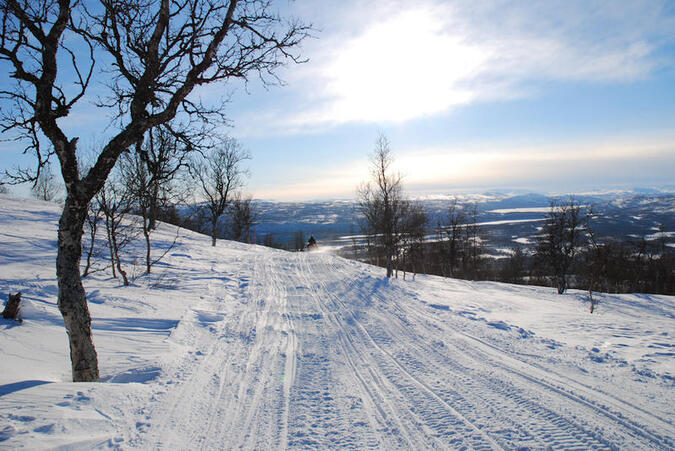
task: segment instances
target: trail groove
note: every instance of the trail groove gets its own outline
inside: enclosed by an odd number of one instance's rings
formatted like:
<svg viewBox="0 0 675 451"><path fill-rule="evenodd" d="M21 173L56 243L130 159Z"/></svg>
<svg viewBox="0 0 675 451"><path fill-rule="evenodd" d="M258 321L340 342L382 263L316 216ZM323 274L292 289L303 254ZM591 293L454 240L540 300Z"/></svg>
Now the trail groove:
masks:
<svg viewBox="0 0 675 451"><path fill-rule="evenodd" d="M136 444L158 448L179 448L187 443L201 449L506 449L531 448L611 450L620 446L633 449L672 448L673 425L637 408L548 369L545 362L531 363L462 328L461 317L427 307L407 286L354 270L350 262L329 256L301 253L270 252L257 254L247 264L244 260L234 274L227 268L216 268L235 285L210 286L211 297L195 307L193 318L184 318L174 339L190 351L167 372L164 389L146 415L153 421L139 432ZM188 428L201 423L204 428Z"/></svg>

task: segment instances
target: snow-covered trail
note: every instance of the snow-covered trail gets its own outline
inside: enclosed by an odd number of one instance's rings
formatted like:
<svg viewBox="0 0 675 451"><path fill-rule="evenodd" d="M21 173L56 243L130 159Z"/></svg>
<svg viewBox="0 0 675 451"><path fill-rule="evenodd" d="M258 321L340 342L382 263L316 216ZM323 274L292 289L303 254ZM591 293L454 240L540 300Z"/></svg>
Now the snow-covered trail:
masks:
<svg viewBox="0 0 675 451"><path fill-rule="evenodd" d="M100 383L72 383L63 321L56 306L57 287L54 267L59 206L0 195L0 293L23 291L23 324L0 318L0 449L632 449L675 449L675 341L675 296L597 294L598 309L590 316L585 293L571 291L560 297L553 289L418 276L415 281L382 277L385 270L321 253L292 253L225 241L212 248L208 237L182 230L175 246L176 230L164 223L156 233L155 251L166 249L167 256L147 275L134 263L144 250L141 242L130 248L125 264L134 275L132 286L124 287L105 270L97 271L85 280L102 378ZM98 257L96 266L103 269L106 257Z"/></svg>
<svg viewBox="0 0 675 451"><path fill-rule="evenodd" d="M566 367L560 369L554 359L540 358L547 342L530 340L531 353L515 352L484 332L517 333L481 324L433 303L428 290L419 291L417 282L390 281L353 267L356 263L325 255L262 251L239 263L213 268L219 277L210 279L209 292L178 325L171 338L187 351L163 372L151 402L129 419L129 430L136 431L126 444L146 448L181 449L349 448L468 449L561 448L568 449L673 448L673 418L663 417L612 391Z"/></svg>

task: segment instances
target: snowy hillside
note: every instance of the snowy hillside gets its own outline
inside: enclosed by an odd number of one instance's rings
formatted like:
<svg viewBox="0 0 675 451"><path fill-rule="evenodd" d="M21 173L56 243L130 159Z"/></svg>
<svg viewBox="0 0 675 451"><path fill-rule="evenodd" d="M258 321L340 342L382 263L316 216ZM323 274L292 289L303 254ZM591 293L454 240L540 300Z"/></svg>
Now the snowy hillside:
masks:
<svg viewBox="0 0 675 451"><path fill-rule="evenodd" d="M290 253L223 241L212 249L208 237L184 231L152 275L137 277L131 287L124 287L105 270L85 279L103 382L71 384L66 335L56 304L55 253L58 206L0 195L0 295L23 291L23 324L0 318L0 449L91 448L194 449L372 448L389 449L673 449L675 445L675 297L634 295L601 295L597 313L590 316L584 292L572 292L561 297L551 289L418 276L415 280L385 280L382 270L322 253ZM176 230L163 224L154 236L158 253L175 239Z"/></svg>

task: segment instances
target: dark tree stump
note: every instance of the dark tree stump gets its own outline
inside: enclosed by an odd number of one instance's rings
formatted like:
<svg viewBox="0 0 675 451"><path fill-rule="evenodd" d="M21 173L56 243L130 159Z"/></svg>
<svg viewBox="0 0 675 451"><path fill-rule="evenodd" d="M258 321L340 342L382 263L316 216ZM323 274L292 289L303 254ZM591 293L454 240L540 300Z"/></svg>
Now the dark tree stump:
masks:
<svg viewBox="0 0 675 451"><path fill-rule="evenodd" d="M20 320L18 316L20 308L21 296L21 292L19 292L13 296L10 292L9 298L5 306L4 310L2 314L4 319L11 319Z"/></svg>

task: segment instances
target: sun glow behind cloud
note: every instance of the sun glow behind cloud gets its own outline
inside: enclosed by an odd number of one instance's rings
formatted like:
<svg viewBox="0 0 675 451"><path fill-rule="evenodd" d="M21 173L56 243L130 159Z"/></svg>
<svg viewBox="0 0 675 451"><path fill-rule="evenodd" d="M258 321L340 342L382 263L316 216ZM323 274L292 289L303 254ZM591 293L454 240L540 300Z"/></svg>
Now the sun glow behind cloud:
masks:
<svg viewBox="0 0 675 451"><path fill-rule="evenodd" d="M670 181L665 169L675 163L674 135L664 140L658 131L668 127L673 108L662 106L673 96L667 95L654 103L654 92L672 72L675 17L661 1L637 0L608 4L602 0L552 0L548 2L421 0L413 4L398 0L346 1L303 5L318 12L319 38L307 44L308 64L290 68L282 100L250 104L235 120L238 134L273 149L278 138L289 150L296 141L305 152L313 144L312 165L299 171L295 162L282 172L297 174L293 179L267 175L258 185L257 196L301 199L353 196L358 183L368 178L367 172L356 177L356 158L366 168L365 156L372 150L372 137L378 128L388 134L410 190L442 191L446 188L517 186L543 189L563 185L573 189L575 183L662 183ZM629 140L616 133L635 134Z"/></svg>
<svg viewBox="0 0 675 451"><path fill-rule="evenodd" d="M292 75L289 86L297 91L302 100L274 113L278 120L264 121L284 133L306 133L348 123L399 123L440 114L462 105L536 95L537 82L625 83L646 78L662 63L654 55L656 42L661 42L672 21L655 16L658 4L612 4L612 10L605 4L568 1L537 4L488 2L460 2L421 0L412 7L403 2L387 1L356 3L345 1L343 9L351 12L345 17L331 17L332 23L349 23L348 32L339 26L326 30L310 52L310 63ZM255 111L247 119L260 123L261 111ZM375 5L388 5L379 9Z"/></svg>
<svg viewBox="0 0 675 451"><path fill-rule="evenodd" d="M428 7L403 12L382 23L374 25L362 35L348 42L339 53L334 61L325 68L323 74L328 81L326 88L327 94L335 99L324 114L326 120L341 122L353 120L368 120L401 121L442 111L453 105L467 103L473 99L474 93L461 87L461 81L471 76L488 59L485 50L465 43L458 37L444 33L444 24Z"/></svg>

